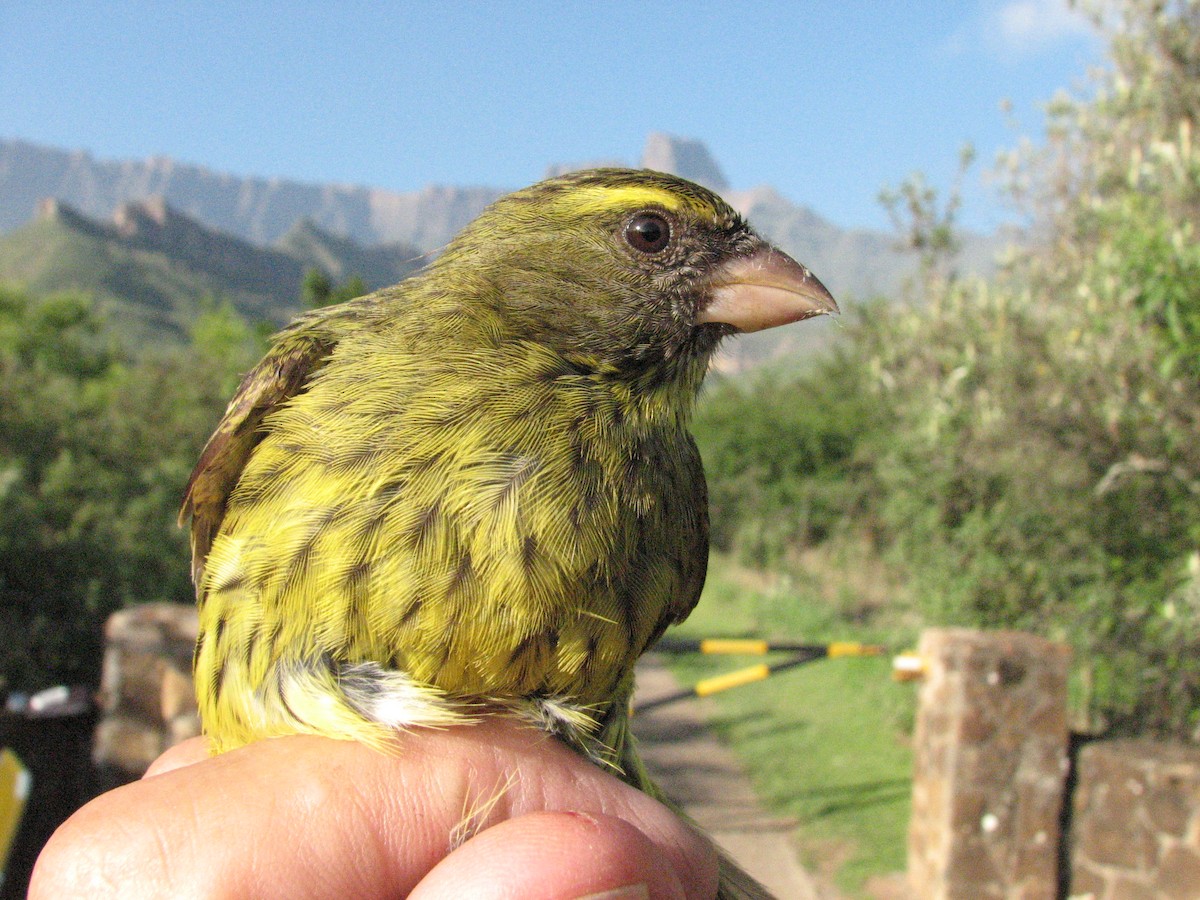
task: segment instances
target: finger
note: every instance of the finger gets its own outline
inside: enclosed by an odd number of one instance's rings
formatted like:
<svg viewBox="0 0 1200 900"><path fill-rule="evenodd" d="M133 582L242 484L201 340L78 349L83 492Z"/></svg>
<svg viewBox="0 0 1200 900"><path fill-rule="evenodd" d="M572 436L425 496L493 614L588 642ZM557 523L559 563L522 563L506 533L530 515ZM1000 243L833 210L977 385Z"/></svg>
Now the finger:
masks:
<svg viewBox="0 0 1200 900"><path fill-rule="evenodd" d="M488 736L477 745L489 752L512 783L489 824L533 812L546 811L578 812L598 816L611 816L623 820L642 832L680 879L687 897L713 897L717 888L716 854L710 841L659 802L617 779L614 775L594 765L543 732L498 719L485 725L447 731L446 740L470 741L476 729L483 728ZM481 767L479 758L471 763Z"/></svg>
<svg viewBox="0 0 1200 900"><path fill-rule="evenodd" d="M206 738L196 737L182 742L168 749L150 765L142 777L146 778L161 774L211 758Z"/></svg>
<svg viewBox="0 0 1200 900"><path fill-rule="evenodd" d="M59 829L46 847L34 873L31 896L176 896L180 894L278 896L322 894L365 897L404 895L447 854L451 836L466 821L474 831L529 812L553 810L616 816L641 831L682 880L687 896L712 896L716 889L712 846L656 801L628 787L541 733L502 720L474 726L401 736L394 756L353 743L301 736L266 741L127 785L88 804Z"/></svg>
<svg viewBox="0 0 1200 900"><path fill-rule="evenodd" d="M463 897L491 900L516 896L533 900L585 897L602 893L617 900L686 900L681 880L645 834L619 817L571 812L543 812L524 815L489 828L446 857L424 878L410 896L410 900L456 900Z"/></svg>
<svg viewBox="0 0 1200 900"><path fill-rule="evenodd" d="M352 896L365 898L403 895L439 857L428 818L420 828L426 802L406 787L406 779L420 780L420 766L394 767L396 791L415 799L409 820L418 822L402 847L393 844L394 833L385 822L392 810L378 786L381 767L399 762L356 744L308 737L293 737L264 742L123 786L88 803L57 830L43 850L31 879L30 897L88 896L97 898L199 896ZM440 838L444 854L448 831Z"/></svg>

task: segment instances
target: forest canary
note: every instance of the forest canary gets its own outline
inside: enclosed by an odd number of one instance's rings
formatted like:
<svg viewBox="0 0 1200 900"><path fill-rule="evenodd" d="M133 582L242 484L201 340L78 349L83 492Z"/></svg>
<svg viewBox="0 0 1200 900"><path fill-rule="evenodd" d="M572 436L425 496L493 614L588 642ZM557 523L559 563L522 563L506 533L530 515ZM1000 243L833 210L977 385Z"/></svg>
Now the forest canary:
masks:
<svg viewBox="0 0 1200 900"><path fill-rule="evenodd" d="M301 732L355 740L386 749L394 729L467 722L491 710L525 717L653 793L626 735L633 663L670 625L685 618L701 594L708 552L707 494L699 455L688 430L693 401L721 338L837 311L831 296L808 270L763 240L717 194L677 177L643 170L597 169L550 179L499 199L470 224L420 275L357 300L305 314L276 336L266 356L244 379L191 475L180 520L190 518L200 622L195 678L203 726L216 753L265 737Z"/></svg>

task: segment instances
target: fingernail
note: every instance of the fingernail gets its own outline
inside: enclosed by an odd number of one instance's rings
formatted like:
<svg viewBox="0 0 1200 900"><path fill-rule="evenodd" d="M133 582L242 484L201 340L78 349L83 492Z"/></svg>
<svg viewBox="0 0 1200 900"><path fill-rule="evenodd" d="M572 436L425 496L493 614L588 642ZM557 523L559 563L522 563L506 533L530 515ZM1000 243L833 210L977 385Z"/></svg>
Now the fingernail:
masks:
<svg viewBox="0 0 1200 900"><path fill-rule="evenodd" d="M590 894L576 898L576 900L649 900L650 894L647 884L635 884Z"/></svg>

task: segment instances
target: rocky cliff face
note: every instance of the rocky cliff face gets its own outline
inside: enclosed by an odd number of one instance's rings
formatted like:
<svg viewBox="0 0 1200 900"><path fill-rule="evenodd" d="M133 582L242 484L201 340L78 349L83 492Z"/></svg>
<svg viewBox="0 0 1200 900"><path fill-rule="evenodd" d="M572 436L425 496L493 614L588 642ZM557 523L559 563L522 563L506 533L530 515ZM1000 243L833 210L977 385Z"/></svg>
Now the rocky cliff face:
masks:
<svg viewBox="0 0 1200 900"><path fill-rule="evenodd" d="M424 251L437 251L504 191L499 189L480 187L429 186L417 192L403 193L375 190L368 191L368 201L370 231L377 237L372 241L356 238L360 243L393 242L410 244ZM352 238L355 233L342 230ZM330 227L317 218L324 227Z"/></svg>
<svg viewBox="0 0 1200 900"><path fill-rule="evenodd" d="M703 185L719 193L725 194L730 187L718 163L702 141L674 136L659 132L653 132L648 136L640 161L641 167L675 174Z"/></svg>
<svg viewBox="0 0 1200 900"><path fill-rule="evenodd" d="M103 161L83 151L71 152L18 141L0 140L0 231L13 230L28 221L40 197L59 197L90 218L108 219L121 204L160 195L173 208L208 225L264 246L278 240L299 220L307 217L326 230L348 237L361 244L408 243L425 250L437 249L501 192L490 188L431 187L418 192L404 193L354 186L309 184L283 179L243 178L160 157L137 161Z"/></svg>

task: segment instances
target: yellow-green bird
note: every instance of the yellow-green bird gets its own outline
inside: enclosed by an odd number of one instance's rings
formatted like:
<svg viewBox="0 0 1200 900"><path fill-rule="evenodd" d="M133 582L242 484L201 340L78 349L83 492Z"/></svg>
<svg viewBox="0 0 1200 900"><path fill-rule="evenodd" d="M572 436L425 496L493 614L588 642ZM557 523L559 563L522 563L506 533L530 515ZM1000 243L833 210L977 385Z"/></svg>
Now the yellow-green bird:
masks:
<svg viewBox="0 0 1200 900"><path fill-rule="evenodd" d="M645 170L595 169L548 180L505 196L482 213L423 272L396 286L302 316L276 336L265 358L247 374L192 473L180 518L190 518L200 623L194 674L204 729L217 753L272 735L311 733L386 747L395 729L470 721L486 708L524 716L653 793L626 733L634 661L672 624L686 618L702 590L708 553L707 497L700 457L688 430L693 403L713 353L723 338L837 311L831 296L808 270L763 240L715 193L682 179Z"/></svg>

